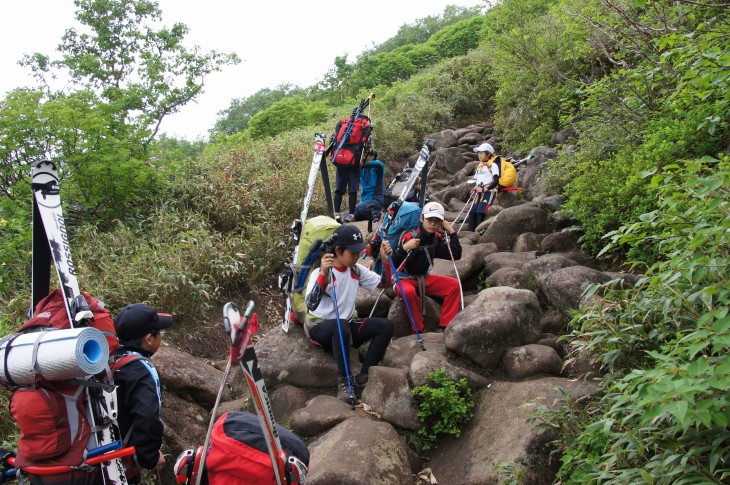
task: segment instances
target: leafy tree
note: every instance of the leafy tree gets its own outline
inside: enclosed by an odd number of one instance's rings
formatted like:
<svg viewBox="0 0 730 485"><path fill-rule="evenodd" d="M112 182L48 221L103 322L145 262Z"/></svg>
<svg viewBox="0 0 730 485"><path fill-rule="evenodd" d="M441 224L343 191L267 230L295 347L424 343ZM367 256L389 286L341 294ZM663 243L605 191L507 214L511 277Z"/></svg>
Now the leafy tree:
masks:
<svg viewBox="0 0 730 485"><path fill-rule="evenodd" d="M63 173L67 199L73 208L97 219L121 216L129 210L127 204L146 199L152 194L158 172L149 162L149 146L166 116L177 111L201 93L205 76L239 60L235 55L215 52L200 54L197 49L188 50L181 44L189 29L183 24L175 24L170 28L157 26L162 17L157 2L142 0L75 0L80 27L67 29L58 48L62 58L56 60L38 53L25 57L22 63L32 69L42 87L37 91L15 90L0 105L4 121L0 126L0 141L3 169L2 192L12 197L15 184L24 179L32 162L45 158L56 162ZM70 79L70 91L57 91L51 87L55 77Z"/></svg>
<svg viewBox="0 0 730 485"><path fill-rule="evenodd" d="M418 19L412 24L405 24L400 27L397 34L373 49L372 54L376 54L391 51L403 46L415 44L422 44L428 41L430 37L440 30L448 26L479 15L481 9L477 7L469 8L452 5L447 5L442 14L437 16L428 16Z"/></svg>
<svg viewBox="0 0 730 485"><path fill-rule="evenodd" d="M274 89L265 88L258 91L251 96L232 100L231 105L226 109L218 113L219 117L216 122L210 134L219 133L230 135L243 131L248 127L248 123L255 114L269 107L274 103L288 96L303 94L303 90L290 84L286 83Z"/></svg>
<svg viewBox="0 0 730 485"><path fill-rule="evenodd" d="M269 108L259 112L250 119L247 132L255 139L267 136L274 136L280 133L300 127L325 121L329 117L330 111L326 103L322 101L308 103L300 96L285 98L272 104Z"/></svg>
<svg viewBox="0 0 730 485"><path fill-rule="evenodd" d="M438 51L443 58L466 54L469 50L478 46L481 38L480 33L481 29L485 22L486 17L474 17L446 27L437 32L430 38L427 44Z"/></svg>

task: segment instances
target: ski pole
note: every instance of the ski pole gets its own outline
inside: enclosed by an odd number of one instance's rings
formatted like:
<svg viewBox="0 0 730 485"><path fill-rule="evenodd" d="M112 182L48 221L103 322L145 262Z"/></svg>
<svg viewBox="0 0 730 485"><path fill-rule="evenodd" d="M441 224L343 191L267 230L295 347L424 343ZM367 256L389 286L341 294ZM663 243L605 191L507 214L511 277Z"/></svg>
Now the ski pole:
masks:
<svg viewBox="0 0 730 485"><path fill-rule="evenodd" d="M368 318L372 318L373 315L378 303L386 288L383 288L380 292L374 303ZM404 268L406 263L412 252L408 250L406 257L396 271L400 271Z"/></svg>
<svg viewBox="0 0 730 485"><path fill-rule="evenodd" d="M474 193L474 197L472 197L471 204L466 212L467 215L466 216L464 220L459 227L458 231L457 229L457 235L463 227L464 224L468 218L468 214L469 214L475 202L476 198L476 193Z"/></svg>
<svg viewBox="0 0 730 485"><path fill-rule="evenodd" d="M332 282L332 295L340 341L342 354L351 401L351 408L355 410L355 398L352 386L352 380L349 368L348 360L341 325L341 321L337 304L334 273L332 268L330 268L330 278Z"/></svg>
<svg viewBox="0 0 730 485"><path fill-rule="evenodd" d="M457 281L459 284L461 309L464 310L464 298L462 285L457 267L455 261L451 247L450 243L450 239L449 235L447 231L445 231L444 234L446 244L449 251L454 268L456 276Z"/></svg>
<svg viewBox="0 0 730 485"><path fill-rule="evenodd" d="M474 197L475 196L475 192L471 191L468 199L465 203L461 210L458 214L454 220L452 224L455 225L457 222L459 218L464 211L464 210ZM467 214L465 217L468 217L468 211Z"/></svg>
<svg viewBox="0 0 730 485"><path fill-rule="evenodd" d="M535 155L531 153L526 157L522 159L512 162L513 166L516 167L525 162L530 160L531 158L535 157Z"/></svg>
<svg viewBox="0 0 730 485"><path fill-rule="evenodd" d="M426 350L424 343L418 330L411 310L400 278L398 275L398 271L390 254L387 255L397 284L400 290L402 297L405 306L413 329L422 351ZM381 237L384 241L384 236L382 232L382 228L379 223L375 225Z"/></svg>
<svg viewBox="0 0 730 485"><path fill-rule="evenodd" d="M198 476L196 478L195 485L200 485L202 474L204 468L207 451L209 445L216 414L219 406L223 391L229 375L232 364L232 359L229 353L229 358L225 369L223 378L212 410L208 428L202 451ZM230 303L224 306L224 326L232 346L237 336L235 334L237 328L246 328L246 324L253 313L254 305L253 301L250 301L247 307L243 317L240 321L240 326L238 326L239 322L231 322L228 313Z"/></svg>

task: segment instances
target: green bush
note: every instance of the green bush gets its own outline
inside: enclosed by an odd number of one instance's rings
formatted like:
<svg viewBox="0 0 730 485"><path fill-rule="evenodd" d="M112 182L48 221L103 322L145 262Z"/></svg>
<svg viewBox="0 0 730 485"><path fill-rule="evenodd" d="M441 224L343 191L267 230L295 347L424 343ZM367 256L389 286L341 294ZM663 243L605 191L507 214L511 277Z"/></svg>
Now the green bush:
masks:
<svg viewBox="0 0 730 485"><path fill-rule="evenodd" d="M473 391L468 387L465 377L455 382L448 377L445 369L442 368L428 373L428 378L431 384L416 387L411 391L419 406L418 418L424 426L418 430L417 435L421 438L420 445L424 451L435 447L439 439L448 435L459 437L461 433L461 427L469 421L473 414L472 410L474 406Z"/></svg>
<svg viewBox="0 0 730 485"><path fill-rule="evenodd" d="M604 303L575 319L574 345L578 352L594 355L608 373L603 381L604 395L592 409L587 423L580 417L580 426L569 426L576 414L543 414L544 421L565 431L559 445L565 452L559 475L564 483L725 483L730 477L730 358L730 274L727 270L730 265L730 160L719 161L706 157L700 160L670 165L651 175L650 188L658 193L658 207L609 235L612 245L635 247L650 244L662 257L650 266L634 289L607 289Z"/></svg>

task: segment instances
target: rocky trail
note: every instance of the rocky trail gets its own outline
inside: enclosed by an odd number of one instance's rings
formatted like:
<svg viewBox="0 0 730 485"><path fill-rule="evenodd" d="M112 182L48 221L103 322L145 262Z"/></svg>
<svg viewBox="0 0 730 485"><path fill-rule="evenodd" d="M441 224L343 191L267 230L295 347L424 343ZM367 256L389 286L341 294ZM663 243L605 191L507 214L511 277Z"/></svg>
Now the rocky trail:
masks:
<svg viewBox="0 0 730 485"><path fill-rule="evenodd" d="M586 356L573 355L559 336L567 332L568 312L592 302L598 295L585 300L581 295L588 285L616 280L617 284L633 284L634 275L604 271L576 246L580 234L567 229L573 224L561 211L563 197L552 194L544 182L546 165L559 154L553 147L535 147L532 158L518 167L518 185L525 190L501 193L477 232L459 231L464 253L456 264L465 294L465 306L443 334L435 331L441 304L427 297L424 337L426 352L419 349L402 305L389 289L376 305L375 316L386 316L394 322L395 336L380 366L373 367L359 407L354 410L335 398L336 366L332 356L310 344L297 324L285 335L278 326L284 302L278 290L264 291L255 298L264 325L255 346L277 420L308 441L311 454L309 484L398 484L431 483L451 485L502 483L505 477L497 467L506 463L524 472L522 484L551 484L559 463L547 447L550 434L537 435L527 420L532 404L561 406L560 386L578 399L597 391L595 375ZM172 338L153 358L165 384L163 418L166 423L165 442L170 464L181 450L202 444L224 365L227 344L218 320L210 319L216 324L204 325L194 334ZM404 438L419 429L418 408L410 390L427 382L428 371L444 368L451 378L465 378L477 397L473 417L459 437L443 439L434 451L418 454ZM438 141L431 160L437 164L429 181L430 199L443 203L452 222L463 207L473 186L468 181L478 163L472 148L486 140L500 152L501 141L486 123L430 135ZM240 371L232 374L219 411L251 409ZM356 305L360 314L369 314L377 295L361 291ZM453 262L437 259L433 273L455 276ZM168 466L162 473L165 483L175 483ZM357 353L352 351L353 367L357 366ZM357 224L367 233L367 222ZM213 351L220 340L220 352Z"/></svg>

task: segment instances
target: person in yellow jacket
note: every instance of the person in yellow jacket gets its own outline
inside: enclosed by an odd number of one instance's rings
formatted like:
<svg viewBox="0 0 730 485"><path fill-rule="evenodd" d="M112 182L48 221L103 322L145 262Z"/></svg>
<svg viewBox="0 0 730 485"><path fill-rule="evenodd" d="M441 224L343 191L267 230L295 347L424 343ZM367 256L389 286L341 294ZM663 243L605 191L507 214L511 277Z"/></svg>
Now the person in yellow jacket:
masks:
<svg viewBox="0 0 730 485"><path fill-rule="evenodd" d="M500 156L496 155L492 145L486 142L473 149L478 155L480 163L478 165L475 172L476 183L475 190L475 201L469 213L469 226L471 231L475 231L478 226L485 220L487 211L489 207L492 203L497 190L513 185L516 180L516 172L514 168L510 163L508 168Z"/></svg>

